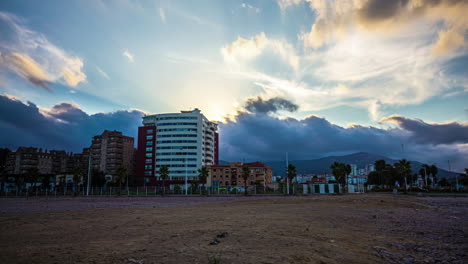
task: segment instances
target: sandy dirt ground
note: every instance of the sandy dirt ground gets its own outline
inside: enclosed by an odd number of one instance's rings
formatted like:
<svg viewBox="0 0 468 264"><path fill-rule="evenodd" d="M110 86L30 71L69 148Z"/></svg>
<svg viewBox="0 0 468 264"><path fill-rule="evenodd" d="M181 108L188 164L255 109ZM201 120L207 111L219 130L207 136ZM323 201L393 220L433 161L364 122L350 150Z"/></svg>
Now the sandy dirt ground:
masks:
<svg viewBox="0 0 468 264"><path fill-rule="evenodd" d="M385 194L367 194L361 195L250 198L230 197L199 197L187 198L175 197L67 199L0 199L0 263L211 263L468 263L468 198L421 197Z"/></svg>

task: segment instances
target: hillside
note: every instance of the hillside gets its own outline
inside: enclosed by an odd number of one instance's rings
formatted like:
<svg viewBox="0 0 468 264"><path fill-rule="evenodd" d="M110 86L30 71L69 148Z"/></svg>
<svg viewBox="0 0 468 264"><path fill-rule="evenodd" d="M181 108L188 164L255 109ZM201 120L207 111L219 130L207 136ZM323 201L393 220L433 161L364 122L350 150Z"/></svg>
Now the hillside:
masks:
<svg viewBox="0 0 468 264"><path fill-rule="evenodd" d="M298 174L314 174L331 173L330 166L335 161L351 164L356 164L358 168L363 168L369 164L374 164L375 161L382 159L391 164L392 164L398 161L381 155L363 152L359 152L341 156L329 156L317 159L307 160L291 160L290 163L296 165ZM274 168L274 175L284 175L285 173L286 162L284 160L280 161L265 161L263 162ZM452 178L459 174L451 172L439 168L439 172L438 174L439 178L447 177L448 178ZM419 171L423 163L416 161L411 161L412 169L415 172ZM220 161L221 164L229 164L225 161Z"/></svg>

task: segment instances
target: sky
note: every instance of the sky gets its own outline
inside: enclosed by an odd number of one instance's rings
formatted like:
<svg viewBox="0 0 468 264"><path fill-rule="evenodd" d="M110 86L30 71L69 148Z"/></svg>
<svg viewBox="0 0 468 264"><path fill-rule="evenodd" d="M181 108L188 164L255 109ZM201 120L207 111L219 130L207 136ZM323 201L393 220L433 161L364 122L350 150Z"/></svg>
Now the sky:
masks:
<svg viewBox="0 0 468 264"><path fill-rule="evenodd" d="M468 1L459 0L313 0L211 1L141 1L125 0L103 1L96 0L64 1L2 0L0 6L0 145L11 148L30 145L64 149L77 152L88 145L91 137L107 129L115 129L135 137L143 115L199 108L209 119L220 121L221 158L228 160L250 159L267 160L282 160L286 151L292 158L303 159L365 151L397 158L407 158L447 168L449 159L454 169L461 171L468 166Z"/></svg>

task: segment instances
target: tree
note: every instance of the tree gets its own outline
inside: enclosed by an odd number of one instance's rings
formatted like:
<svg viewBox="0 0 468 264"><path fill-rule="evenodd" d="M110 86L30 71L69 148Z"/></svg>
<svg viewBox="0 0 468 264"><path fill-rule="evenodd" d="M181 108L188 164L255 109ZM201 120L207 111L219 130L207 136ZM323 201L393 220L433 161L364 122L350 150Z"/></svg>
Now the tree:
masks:
<svg viewBox="0 0 468 264"><path fill-rule="evenodd" d="M27 169L25 176L25 179L27 183L28 183L32 186L36 187L36 184L38 180L39 176L39 172L38 168L34 167Z"/></svg>
<svg viewBox="0 0 468 264"><path fill-rule="evenodd" d="M169 177L169 167L166 165L162 165L159 170L159 173L160 177L163 182L163 196L165 193L165 182Z"/></svg>
<svg viewBox="0 0 468 264"><path fill-rule="evenodd" d="M82 179L83 173L81 168L74 168L73 171L73 180L74 194L76 197L77 193L76 188Z"/></svg>
<svg viewBox="0 0 468 264"><path fill-rule="evenodd" d="M446 179L448 178L442 178L439 183L441 185L439 186L446 187L450 186L450 184L448 180Z"/></svg>
<svg viewBox="0 0 468 264"><path fill-rule="evenodd" d="M332 173L333 175L336 179L339 184L343 184L345 183L345 179L346 169L345 170L346 165L343 163L338 162L334 162L330 167L332 169Z"/></svg>
<svg viewBox="0 0 468 264"><path fill-rule="evenodd" d="M384 170L386 166L386 164L385 160L377 160L376 162L375 160L374 167L375 165L375 170L378 172L380 172Z"/></svg>
<svg viewBox="0 0 468 264"><path fill-rule="evenodd" d="M346 177L345 182L346 180L346 185L348 185L348 177L350 174L352 170L351 165L349 164L345 164L344 170L345 170Z"/></svg>
<svg viewBox="0 0 468 264"><path fill-rule="evenodd" d="M290 189L292 190L293 184L293 179L297 176L296 171L296 166L292 164L289 164L287 170L287 177L289 181L290 185ZM289 192L292 193L292 191Z"/></svg>
<svg viewBox="0 0 468 264"><path fill-rule="evenodd" d="M123 183L125 183L127 175L127 169L125 167L121 166L120 165L116 172L116 177L115 181L119 186L119 195L121 191L121 187Z"/></svg>
<svg viewBox="0 0 468 264"><path fill-rule="evenodd" d="M244 181L244 195L247 196L247 180L249 179L250 173L250 168L248 166L244 166L243 168L242 166L242 175L241 175Z"/></svg>
<svg viewBox="0 0 468 264"><path fill-rule="evenodd" d="M426 170L423 166L419 171L419 176L420 174L425 184L426 185L427 185L426 174Z"/></svg>
<svg viewBox="0 0 468 264"><path fill-rule="evenodd" d="M203 166L198 170L199 174L199 180L203 185L204 188L205 186L205 184L207 180L209 173L207 167Z"/></svg>
<svg viewBox="0 0 468 264"><path fill-rule="evenodd" d="M42 178L42 187L46 189L47 190L49 190L50 186L50 175L44 175Z"/></svg>
<svg viewBox="0 0 468 264"><path fill-rule="evenodd" d="M430 166L430 171L433 177L433 183L436 184L437 182L436 178L438 173L438 169L436 165L434 164Z"/></svg>
<svg viewBox="0 0 468 264"><path fill-rule="evenodd" d="M410 162L405 159L401 159L403 160L400 160L396 163L394 165L400 175L404 178L405 192L407 191L407 178L411 173L411 166Z"/></svg>
<svg viewBox="0 0 468 264"><path fill-rule="evenodd" d="M105 177L105 173L102 171L95 169L93 169L91 175L91 182L93 186L101 187L105 184L106 180Z"/></svg>
<svg viewBox="0 0 468 264"><path fill-rule="evenodd" d="M1 184L1 191L4 191L5 189L5 184L7 179L6 170L6 164L8 155L11 151L7 148L0 148L0 166Z"/></svg>
<svg viewBox="0 0 468 264"><path fill-rule="evenodd" d="M380 185L382 184L380 176L378 172L377 171L373 171L368 174L367 184L370 185Z"/></svg>
<svg viewBox="0 0 468 264"><path fill-rule="evenodd" d="M424 171L425 181L425 185L428 185L428 178L431 174L431 166L427 164L423 164L422 167L422 168Z"/></svg>

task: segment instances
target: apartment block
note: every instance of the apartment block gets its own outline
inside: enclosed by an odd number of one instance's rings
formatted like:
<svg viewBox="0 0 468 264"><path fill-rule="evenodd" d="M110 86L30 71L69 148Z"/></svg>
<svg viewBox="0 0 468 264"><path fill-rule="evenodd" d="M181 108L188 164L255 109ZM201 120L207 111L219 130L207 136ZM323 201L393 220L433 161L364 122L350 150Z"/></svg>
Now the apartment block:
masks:
<svg viewBox="0 0 468 264"><path fill-rule="evenodd" d="M6 170L7 174L22 174L27 173L29 169L33 168L37 168L40 174L51 174L53 171L53 157L48 151L44 151L40 148L28 147L20 147L14 152L9 152L6 163Z"/></svg>
<svg viewBox="0 0 468 264"><path fill-rule="evenodd" d="M213 165L207 166L209 172L209 176L207 182L207 186L211 186L215 188L222 187L244 187L244 180L242 177L242 167L249 167L250 171L249 177L247 181L247 187L257 184L266 186L272 183L272 178L273 168L261 162L257 161L258 162L249 163L235 162L228 165Z"/></svg>
<svg viewBox="0 0 468 264"><path fill-rule="evenodd" d="M137 172L137 183L142 184L155 184L159 176L159 169L165 165L169 167L169 184L183 183L186 176L189 181L198 180L198 170L203 166L218 164L219 142L219 136L217 130L217 124L208 120L198 109L188 111L182 111L179 113L171 113L150 115L143 117L143 126L139 127L138 133Z"/></svg>
<svg viewBox="0 0 468 264"><path fill-rule="evenodd" d="M124 136L120 131L110 131L106 130L100 135L94 136L90 148L83 150L83 155L85 159L90 155L85 152L91 153L91 168L94 170L102 171L109 177L113 177L117 175L117 171L120 166L122 166L127 169L127 173L132 174L134 169L134 159L135 155L134 142L134 137Z"/></svg>

